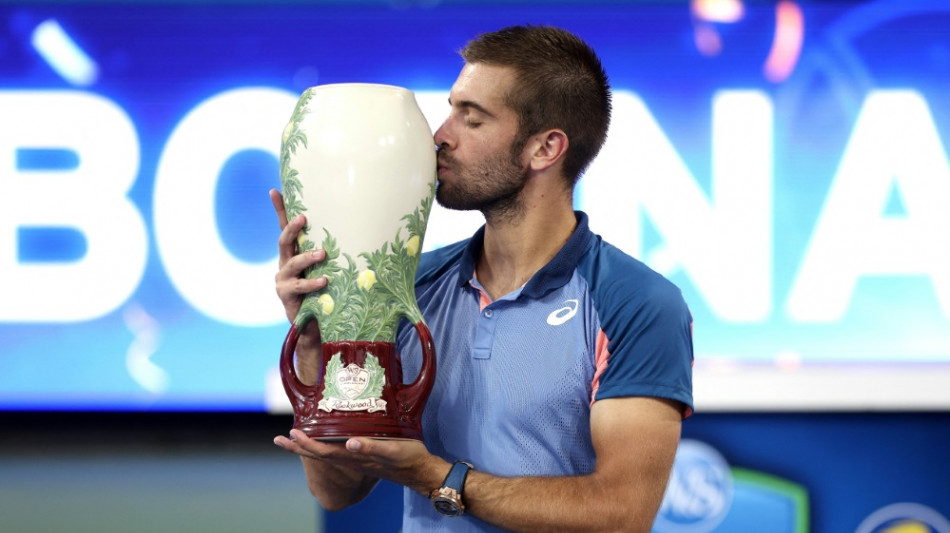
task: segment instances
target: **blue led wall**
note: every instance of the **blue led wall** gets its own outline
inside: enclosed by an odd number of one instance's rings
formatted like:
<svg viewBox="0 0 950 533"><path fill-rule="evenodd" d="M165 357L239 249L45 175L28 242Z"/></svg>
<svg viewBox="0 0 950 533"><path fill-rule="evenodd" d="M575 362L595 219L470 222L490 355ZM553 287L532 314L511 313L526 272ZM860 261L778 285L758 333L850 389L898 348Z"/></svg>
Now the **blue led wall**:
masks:
<svg viewBox="0 0 950 533"><path fill-rule="evenodd" d="M593 229L680 285L695 317L697 407L737 409L950 407L950 393L932 381L950 373L950 78L950 8L939 2L786 2L520 2L282 3L0 3L0 410L280 410L283 401L275 366L287 324L273 291L277 226L266 191L279 186L276 157L281 132L299 93L311 85L355 81L401 85L413 89L434 130L448 109L444 99L462 64L456 51L476 34L516 23L555 24L576 32L599 50L615 90L615 114L608 144L577 189L576 206L590 214ZM478 219L441 211L433 214L427 249L465 237ZM763 405L762 383L775 383L776 401ZM854 394L833 389L836 382L855 387Z"/></svg>

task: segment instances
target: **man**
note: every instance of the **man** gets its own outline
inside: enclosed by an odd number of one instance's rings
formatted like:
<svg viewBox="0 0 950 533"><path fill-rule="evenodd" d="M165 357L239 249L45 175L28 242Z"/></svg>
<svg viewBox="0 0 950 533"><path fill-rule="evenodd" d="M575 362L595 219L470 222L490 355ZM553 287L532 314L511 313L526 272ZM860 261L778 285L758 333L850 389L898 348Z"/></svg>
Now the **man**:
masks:
<svg viewBox="0 0 950 533"><path fill-rule="evenodd" d="M660 503L678 443L682 419L691 412L691 317L677 288L639 262L605 243L588 229L586 214L573 211L573 185L603 145L609 122L611 93L599 59L585 43L564 30L547 27L514 27L479 36L462 51L465 64L449 95L450 115L434 135L438 151L438 202L451 209L480 209L487 222L472 239L423 255L417 276L417 297L438 349L437 380L423 416L424 443L353 438L344 443L317 442L296 431L274 440L277 445L302 456L310 488L325 508L334 511L360 501L381 478L406 486L403 531L650 531ZM294 241L305 221L302 216L287 222L278 192L271 192L282 226L277 292L292 320L304 294L325 287L326 279L300 280L301 270L325 258L323 252L295 255ZM409 378L419 369L418 344L410 327L401 328L396 342ZM316 342L298 342L298 358L307 359ZM442 514L464 512L460 518Z"/></svg>

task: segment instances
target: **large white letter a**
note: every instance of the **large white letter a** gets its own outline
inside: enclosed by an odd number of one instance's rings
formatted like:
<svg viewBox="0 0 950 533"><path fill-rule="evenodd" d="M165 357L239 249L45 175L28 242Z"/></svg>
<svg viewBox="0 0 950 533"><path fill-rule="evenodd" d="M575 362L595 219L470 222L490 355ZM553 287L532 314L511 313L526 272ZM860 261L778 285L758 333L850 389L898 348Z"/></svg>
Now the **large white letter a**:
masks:
<svg viewBox="0 0 950 533"><path fill-rule="evenodd" d="M917 92L904 90L873 91L867 98L841 162L788 302L788 311L797 321L837 321L845 314L859 276L867 275L924 275L930 278L945 316L950 317L950 167L926 102ZM896 189L903 199L905 212L901 217L885 214L888 198Z"/></svg>

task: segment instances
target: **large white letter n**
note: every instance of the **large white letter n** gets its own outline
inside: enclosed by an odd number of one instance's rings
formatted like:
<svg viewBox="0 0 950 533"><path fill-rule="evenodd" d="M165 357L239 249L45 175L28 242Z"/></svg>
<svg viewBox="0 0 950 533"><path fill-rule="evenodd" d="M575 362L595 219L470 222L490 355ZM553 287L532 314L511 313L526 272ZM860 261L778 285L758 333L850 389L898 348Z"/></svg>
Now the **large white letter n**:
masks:
<svg viewBox="0 0 950 533"><path fill-rule="evenodd" d="M145 224L139 212L126 195L138 172L139 150L137 134L126 113L112 102L93 94L75 91L0 91L0 321L46 322L87 320L106 314L121 305L136 289L145 268L147 253ZM18 232L19 228L65 228L79 232L85 238L85 255L74 261L20 262ZM18 167L18 150L51 149L72 152L77 162L74 167L62 169L22 169Z"/></svg>
<svg viewBox="0 0 950 533"><path fill-rule="evenodd" d="M766 320L771 312L772 269L772 208L773 110L771 101L761 91L736 91L718 92L713 103L713 158L710 194L703 190L642 100L635 95L619 91L615 94L614 119L607 144L585 179L584 197L586 209L590 209L605 226L605 238L632 255L640 255L640 210L649 217L663 237L665 254L684 270L719 320L735 323L754 323Z"/></svg>

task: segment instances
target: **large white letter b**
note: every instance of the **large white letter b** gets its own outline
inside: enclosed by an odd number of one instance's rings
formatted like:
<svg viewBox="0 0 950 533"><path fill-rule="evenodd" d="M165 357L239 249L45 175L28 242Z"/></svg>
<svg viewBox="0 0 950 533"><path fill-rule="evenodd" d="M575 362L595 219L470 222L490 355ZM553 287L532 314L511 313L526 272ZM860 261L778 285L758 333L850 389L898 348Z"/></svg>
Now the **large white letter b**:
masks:
<svg viewBox="0 0 950 533"><path fill-rule="evenodd" d="M145 224L140 213L127 196L139 168L139 150L137 134L127 114L111 101L90 93L74 91L0 91L0 269L0 321L46 322L87 320L107 314L122 304L136 289L144 271L147 255ZM20 262L18 232L19 228L64 228L78 231L86 241L86 253L76 261ZM74 153L78 162L72 169L19 169L17 161L18 150L55 149Z"/></svg>

